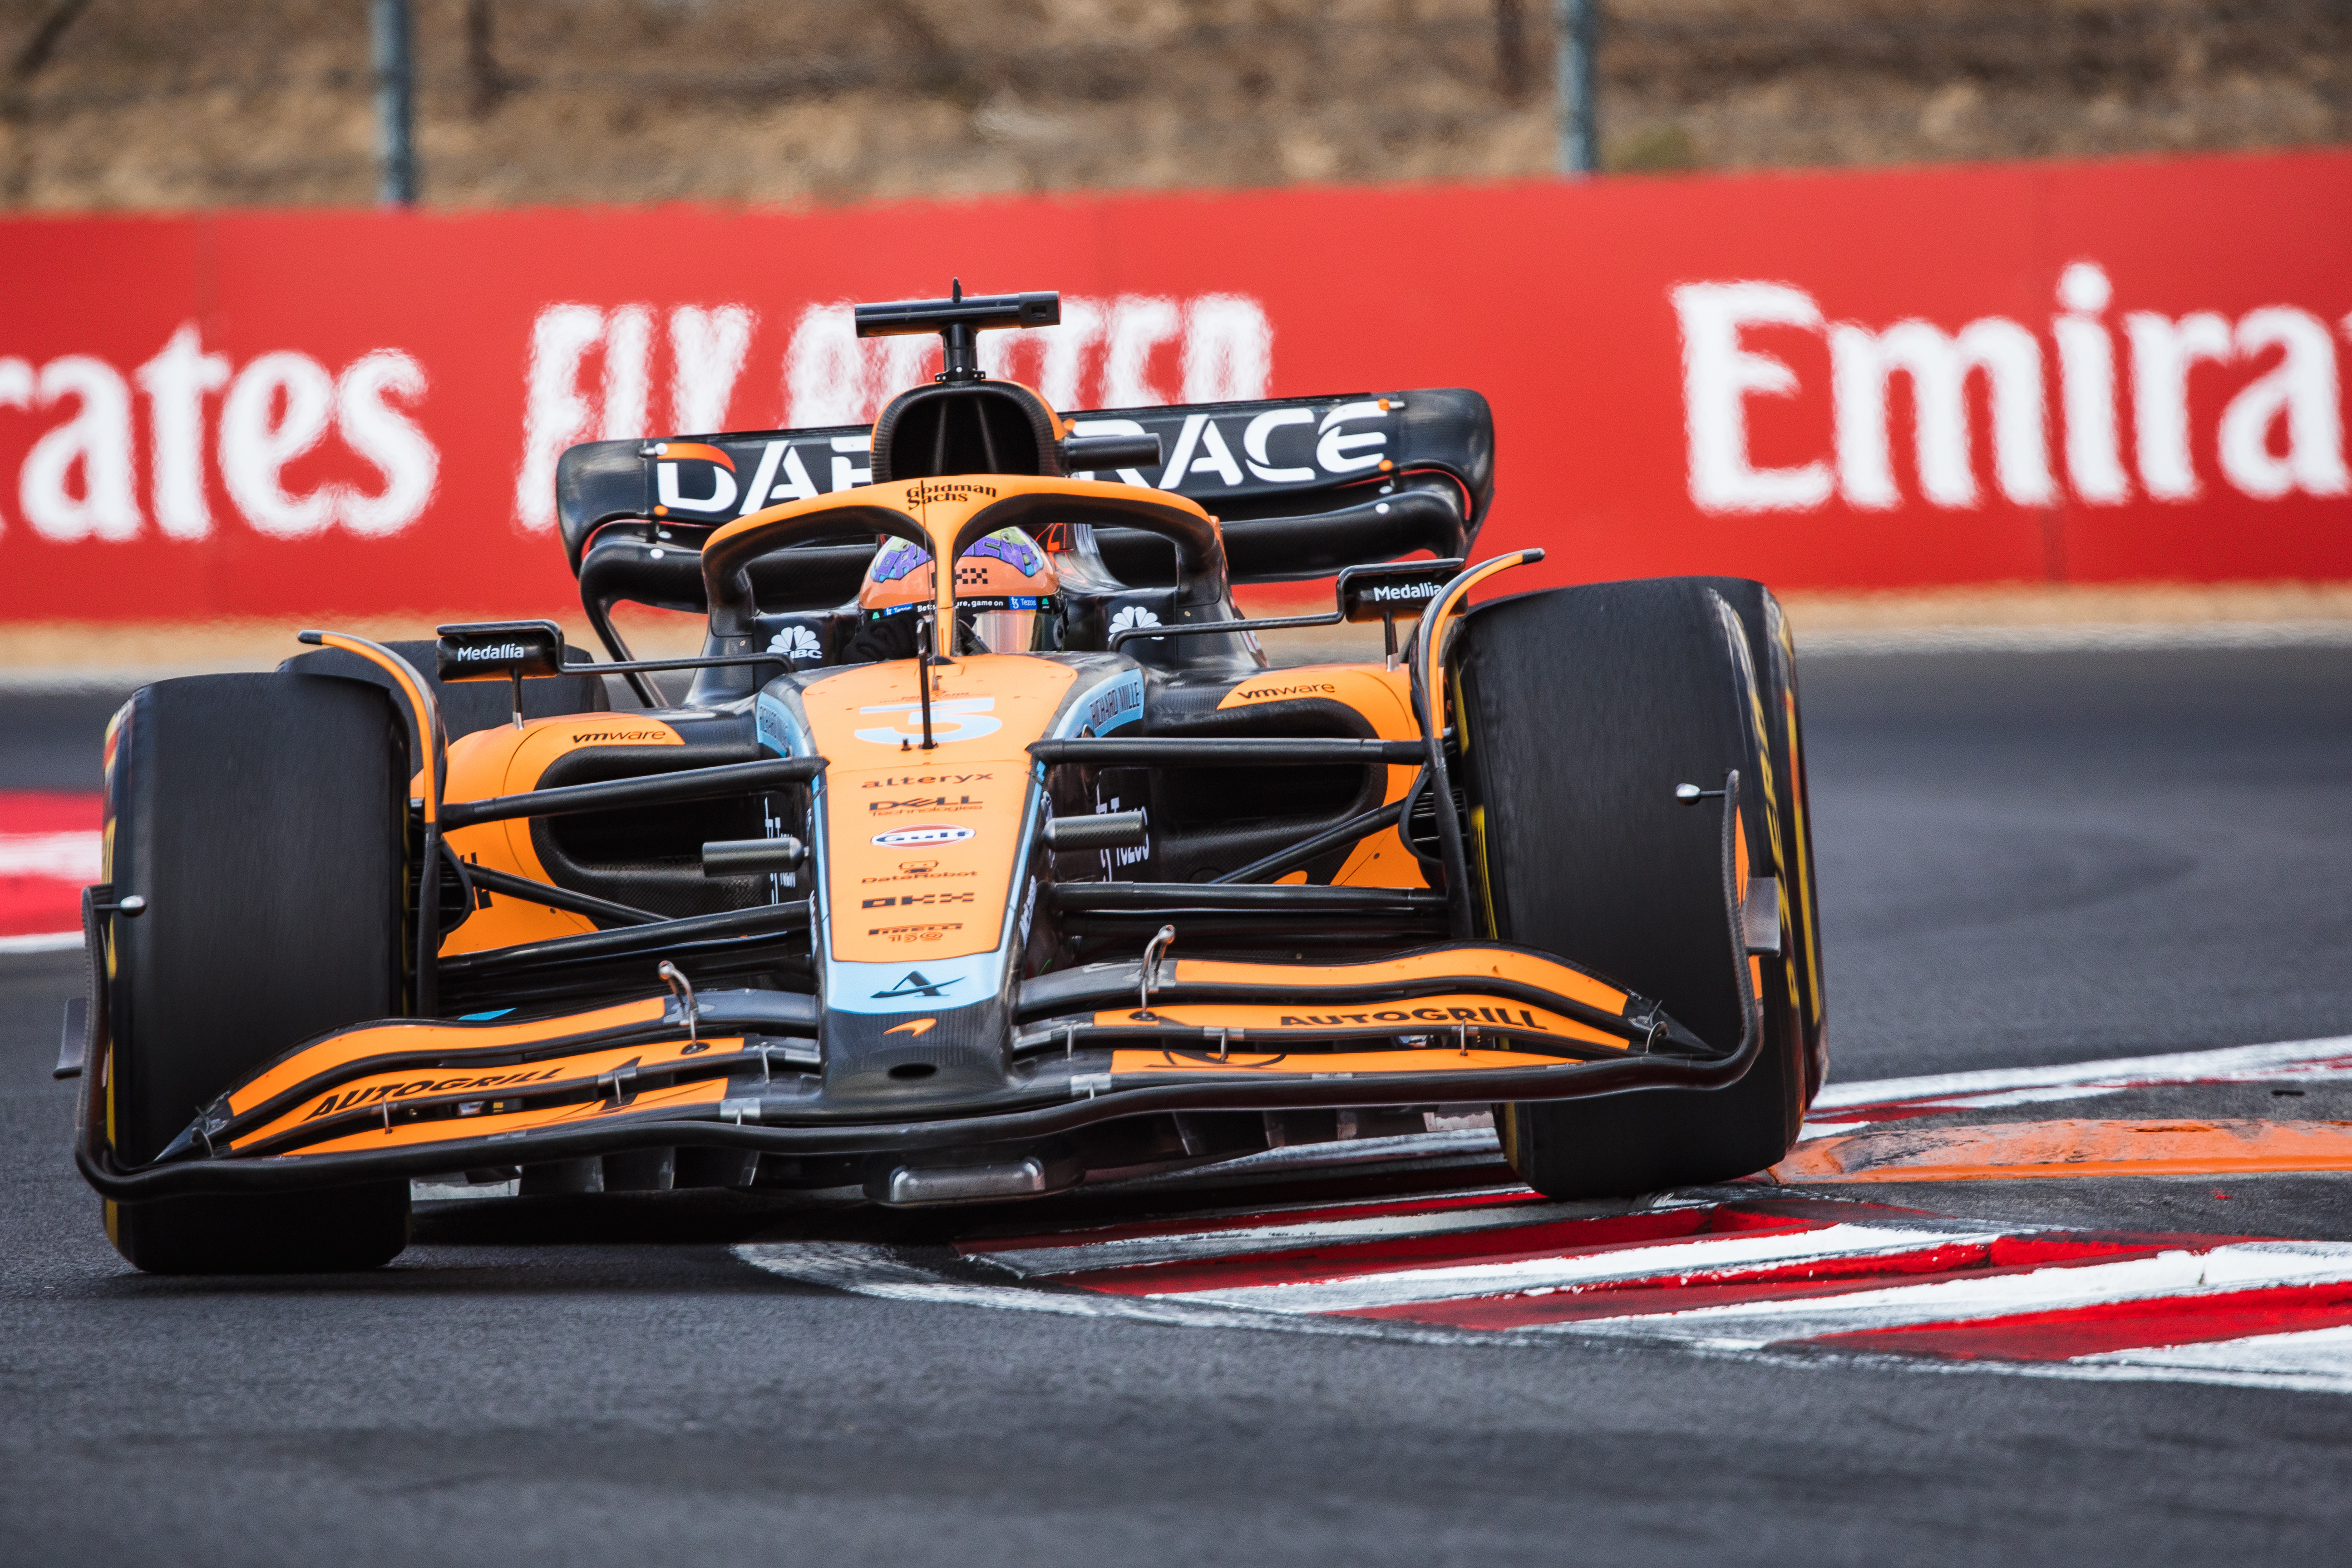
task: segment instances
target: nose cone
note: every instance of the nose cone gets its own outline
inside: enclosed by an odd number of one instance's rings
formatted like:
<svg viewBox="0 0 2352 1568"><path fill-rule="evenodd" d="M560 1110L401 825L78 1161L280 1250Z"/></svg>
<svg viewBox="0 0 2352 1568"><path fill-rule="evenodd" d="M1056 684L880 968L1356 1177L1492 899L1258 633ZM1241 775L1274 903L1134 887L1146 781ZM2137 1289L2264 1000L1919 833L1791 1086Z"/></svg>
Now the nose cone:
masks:
<svg viewBox="0 0 2352 1568"><path fill-rule="evenodd" d="M827 1102L918 1107L968 1103L999 1097L1007 1089L1010 1061L1009 1017L1000 998L992 995L974 1005L917 1014L872 1014L827 1010L822 1022L824 1093ZM910 967L910 974L923 978L919 965Z"/></svg>

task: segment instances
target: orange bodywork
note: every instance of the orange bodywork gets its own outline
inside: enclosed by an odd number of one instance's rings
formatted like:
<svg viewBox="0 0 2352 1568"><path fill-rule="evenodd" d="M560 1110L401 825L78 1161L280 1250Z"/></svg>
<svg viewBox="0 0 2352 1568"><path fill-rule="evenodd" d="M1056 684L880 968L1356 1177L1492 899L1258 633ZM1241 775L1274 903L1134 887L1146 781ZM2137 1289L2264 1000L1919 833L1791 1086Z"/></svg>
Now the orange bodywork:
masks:
<svg viewBox="0 0 2352 1568"><path fill-rule="evenodd" d="M1307 994L1321 988L1464 979L1478 969L1496 979L1535 987L1614 1014L1622 1012L1628 994L1555 959L1507 948L1453 948L1386 959L1339 964L1263 964L1232 961L1181 959L1175 962L1172 978L1177 984L1231 986L1262 985Z"/></svg>
<svg viewBox="0 0 2352 1568"><path fill-rule="evenodd" d="M1222 1059L1212 1054L1159 1049L1118 1049L1113 1052L1113 1077L1171 1074L1228 1074L1316 1078L1569 1065L1580 1058L1475 1047L1465 1052L1449 1047L1424 1049L1302 1055L1255 1053L1236 1050Z"/></svg>
<svg viewBox="0 0 2352 1568"><path fill-rule="evenodd" d="M1293 1034L1319 1039L1356 1033L1389 1038L1402 1031L1432 1031L1449 1036L1456 1027L1493 1034L1531 1035L1621 1052L1628 1049L1627 1041L1559 1014L1495 994L1453 994L1339 1008L1319 1008L1302 1001L1286 1005L1234 1004L1154 1005L1151 1015L1160 1021L1210 1030L1229 1029L1252 1036ZM1112 1010L1095 1013L1091 1021L1104 1029L1131 1026L1136 1016L1127 1010Z"/></svg>
<svg viewBox="0 0 2352 1568"><path fill-rule="evenodd" d="M1028 745L1045 734L1076 671L1050 658L1018 654L970 656L932 669L932 751L923 751L917 665L912 659L851 667L812 681L801 693L814 743L830 760L826 780L831 954L836 961L884 962L909 956L946 958L989 952L997 946L1013 876L1027 851L1019 833L1032 786Z"/></svg>
<svg viewBox="0 0 2352 1568"><path fill-rule="evenodd" d="M1378 666L1334 664L1271 670L1241 682L1219 702L1220 710L1233 710L1272 701L1315 698L1339 702L1363 715L1381 740L1417 740L1423 733L1412 717L1410 671L1401 667L1392 670ZM1422 888L1429 885L1422 866L1404 845L1400 829L1392 827L1360 840L1331 880L1334 886ZM1390 766L1381 805L1393 805L1406 795L1417 769L1410 764Z"/></svg>
<svg viewBox="0 0 2352 1568"><path fill-rule="evenodd" d="M229 1098L232 1112L247 1111L303 1082L373 1058L404 1053L498 1053L572 1037L649 1026L662 1020L667 1004L664 998L648 998L586 1012L515 1024L483 1024L400 1022L343 1031L289 1055L241 1085Z"/></svg>
<svg viewBox="0 0 2352 1568"><path fill-rule="evenodd" d="M522 728L496 728L468 734L449 744L447 800L475 800L530 791L557 758L584 747L683 745L679 732L657 720L627 713L592 713L528 721ZM488 893L487 902L445 938L440 952L445 957L597 930L587 917L498 893ZM446 839L458 858L542 882L551 880L533 845L529 819L517 818L453 830Z"/></svg>
<svg viewBox="0 0 2352 1568"><path fill-rule="evenodd" d="M482 1097L484 1104L495 1104L499 1097L542 1094L594 1081L600 1076L625 1067L653 1073L691 1063L699 1067L741 1054L740 1037L634 1044L492 1068L419 1069L410 1068L341 1082L236 1141L230 1146L241 1149L281 1137L308 1121L341 1112L404 1105L426 1097L445 1098L462 1094ZM475 1135L469 1117L458 1125L441 1122L442 1135Z"/></svg>
<svg viewBox="0 0 2352 1568"><path fill-rule="evenodd" d="M468 1118L461 1125L467 1139L568 1124L606 1123L634 1117L658 1119L701 1107L716 1106L725 1098L729 1085L722 1078L674 1085L639 1094L625 1104L588 1101ZM448 1121L399 1122L301 1147L278 1158L297 1159L309 1155L389 1150L451 1141L453 1134Z"/></svg>

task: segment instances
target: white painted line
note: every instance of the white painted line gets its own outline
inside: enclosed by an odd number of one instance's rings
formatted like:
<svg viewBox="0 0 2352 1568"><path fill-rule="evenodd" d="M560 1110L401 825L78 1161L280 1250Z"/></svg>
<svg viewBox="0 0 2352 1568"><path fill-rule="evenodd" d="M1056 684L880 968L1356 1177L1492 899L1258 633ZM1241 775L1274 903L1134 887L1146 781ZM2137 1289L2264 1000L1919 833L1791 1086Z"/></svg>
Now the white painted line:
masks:
<svg viewBox="0 0 2352 1568"><path fill-rule="evenodd" d="M21 877L68 881L79 887L100 880L103 866L102 834L97 829L27 834L0 833L0 877Z"/></svg>
<svg viewBox="0 0 2352 1568"><path fill-rule="evenodd" d="M2231 1381L2248 1385L2309 1389L2324 1392L2352 1392L2352 1326L2339 1326L2221 1341L2102 1352L2071 1359L2069 1367L2110 1369L2120 1374L2167 1377L2189 1376L2198 1381Z"/></svg>
<svg viewBox="0 0 2352 1568"><path fill-rule="evenodd" d="M2262 1242L2228 1245L2201 1252L2184 1249L2110 1263L2056 1266L2019 1274L1933 1281L1823 1298L1792 1298L1526 1328L1511 1331L1675 1341L1723 1349L1755 1349L1826 1335L1984 1320L2133 1300L2219 1294L2275 1286L2352 1279L2352 1244Z"/></svg>
<svg viewBox="0 0 2352 1568"><path fill-rule="evenodd" d="M1352 1219L1340 1219L1122 1238L1060 1247L1044 1247L974 1254L975 1260L999 1265L1024 1277L1277 1251L1315 1245L1502 1228L1584 1217L1623 1212L1623 1205L1503 1203Z"/></svg>
<svg viewBox="0 0 2352 1568"><path fill-rule="evenodd" d="M1506 1331L1454 1330L1393 1321L1230 1310L1167 1300L969 1283L899 1261L885 1247L851 1243L740 1244L730 1250L745 1263L782 1279L878 1299L1191 1327L1231 1328L1450 1345L1525 1350L1563 1346L1590 1324ZM2352 1329L2331 1329L2157 1351L2117 1352L2062 1362L1949 1361L1885 1354L1828 1356L1685 1337L1668 1339L1685 1352L1791 1369L1828 1369L1858 1360L1910 1372L2165 1382L2352 1394ZM1632 1347L1634 1337L1611 1335L1609 1340Z"/></svg>
<svg viewBox="0 0 2352 1568"><path fill-rule="evenodd" d="M0 937L0 955L21 953L35 953L81 950L84 944L83 932L76 931Z"/></svg>
<svg viewBox="0 0 2352 1568"><path fill-rule="evenodd" d="M2210 1081L2252 1080L2279 1076L2310 1077L2352 1068L2352 1036L2032 1068L2006 1068L1827 1085L1811 1106L1815 1115L1841 1109L1880 1106L1922 1100L1948 1101L1963 1096L1984 1096L2046 1088L2105 1090L2115 1089ZM2031 1102L2021 1099L1983 1101L1988 1104Z"/></svg>
<svg viewBox="0 0 2352 1568"><path fill-rule="evenodd" d="M1730 1235L1649 1246L1633 1246L1589 1255L1404 1269L1345 1279L1160 1294L1152 1298L1281 1313L1327 1313L1480 1297L1547 1293L1582 1285L1654 1279L1664 1285L1703 1275L1813 1261L1916 1251L1940 1245L1986 1239L1996 1231L1911 1229L1841 1223L1812 1231Z"/></svg>
<svg viewBox="0 0 2352 1568"><path fill-rule="evenodd" d="M1167 1325L1318 1332L1364 1338L1364 1326L1344 1320L1291 1319L1256 1312L1227 1310L1143 1298L958 1281L897 1259L886 1247L849 1243L737 1244L730 1251L744 1262L782 1279L875 1298L1092 1318L1138 1321ZM1494 1337L1405 1327L1395 1332L1381 1331L1375 1336L1450 1343L1480 1342Z"/></svg>

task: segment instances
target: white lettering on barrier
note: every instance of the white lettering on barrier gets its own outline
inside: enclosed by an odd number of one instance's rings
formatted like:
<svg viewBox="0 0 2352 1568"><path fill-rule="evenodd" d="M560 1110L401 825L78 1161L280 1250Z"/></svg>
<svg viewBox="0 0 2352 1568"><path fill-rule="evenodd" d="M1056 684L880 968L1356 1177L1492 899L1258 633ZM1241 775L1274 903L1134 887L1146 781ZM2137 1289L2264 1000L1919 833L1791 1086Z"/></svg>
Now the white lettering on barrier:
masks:
<svg viewBox="0 0 2352 1568"><path fill-rule="evenodd" d="M1273 331L1262 304L1248 295L1209 294L1192 300L1184 308L1181 398L1184 403L1260 400L1266 396L1272 381Z"/></svg>
<svg viewBox="0 0 2352 1568"><path fill-rule="evenodd" d="M2131 349L2137 459L2142 482L2150 497L2161 500L2189 500L2201 493L2189 450L2188 384L2190 369L2200 362L2227 363L2231 346L2229 322L2218 313L2200 310L2174 321L2148 312L2133 312L2124 318Z"/></svg>
<svg viewBox="0 0 2352 1568"><path fill-rule="evenodd" d="M424 430L391 402L396 396L413 405L424 399L429 386L423 366L405 353L386 349L365 354L344 370L336 385L336 424L345 444L383 475L383 490L371 497L348 487L338 488L342 526L361 537L378 538L400 533L420 520L434 496L439 473L439 453Z"/></svg>
<svg viewBox="0 0 2352 1568"><path fill-rule="evenodd" d="M2237 322L2233 342L2240 361L2252 360L2273 347L2284 351L2279 363L2241 389L2225 409L2218 432L2219 458L2226 478L2244 494L2271 500L2298 489L2315 496L2340 496L2349 488L2340 419L2337 363L2328 325L2310 311L2273 305L2250 311ZM2283 425L2287 447L2284 456L2273 455L2270 447L2271 431Z"/></svg>
<svg viewBox="0 0 2352 1568"><path fill-rule="evenodd" d="M138 385L149 397L152 458L152 490L156 523L167 538L199 541L212 534L213 521L205 480L204 398L227 385L233 366L226 355L205 353L198 326L193 321L181 325L160 353L135 372Z"/></svg>
<svg viewBox="0 0 2352 1568"><path fill-rule="evenodd" d="M1979 319L1952 335L1924 321L1900 321L1879 334L1848 322L1830 328L1839 490L1851 506L1866 510L1890 510L1900 502L1889 462L1887 390L1891 374L1900 372L1909 378L1915 414L1915 453L1922 492L1934 505L1971 509L1980 501L1973 468L1966 381L1980 370L1991 383L1994 466L2006 499L2021 505L2048 505L2057 500L2045 444L2042 357L2038 342L2018 323L1997 317Z"/></svg>
<svg viewBox="0 0 2352 1568"><path fill-rule="evenodd" d="M1814 511L1836 494L1857 510L1890 510L1904 504L1891 459L1889 387L1895 374L1907 378L1913 412L1913 453L1921 499L1942 510L1981 505L1969 387L1979 377L1987 389L1990 466L1998 489L2013 505L2047 508L2062 499L2051 458L2044 359L2041 342L2026 325L2000 316L1980 317L1953 332L1915 317L1875 330L1857 322L1827 322L1811 294L1782 282L1685 283L1671 291L1682 334L1688 494L1704 512ZM2270 304L2231 321L2217 312L2126 312L2120 321L2129 353L2134 465L2143 491L2156 501L2188 502L2204 492L2192 450L2190 382L2200 365L2245 367L2279 358L2233 392L2216 426L2213 447L2224 480L2253 500L2350 492L2335 338L2320 316L2296 307ZM2057 351L2066 483L2077 500L2102 507L2128 500L2132 485L2121 457L2114 340L2104 317L2114 288L2096 262L2076 261L2062 273L2051 331ZM1756 466L1746 425L1749 399L1796 395L1800 379L1787 362L1743 340L1747 330L1777 327L1821 334L1830 349L1833 465L1820 459L1788 468Z"/></svg>
<svg viewBox="0 0 2352 1568"><path fill-rule="evenodd" d="M606 320L599 438L607 440L642 438L650 433L649 400L650 393L651 310L644 305L628 305L612 310Z"/></svg>
<svg viewBox="0 0 2352 1568"><path fill-rule="evenodd" d="M689 306L677 308L669 316L668 335L673 368L671 389L672 427L686 433L717 433L726 430L733 390L747 358L757 319L754 311L740 304L707 309Z"/></svg>
<svg viewBox="0 0 2352 1568"><path fill-rule="evenodd" d="M37 377L29 362L20 357L0 357L0 407L30 408L37 386Z"/></svg>
<svg viewBox="0 0 2352 1568"><path fill-rule="evenodd" d="M1057 326L980 334L980 362L985 374L1033 384L1056 410L1095 405L1143 406L1265 398L1272 384L1273 330L1263 303L1246 294L1213 293L1181 300L1165 296L1133 294L1103 299L1065 294ZM890 397L926 380L938 367L939 344L927 334L862 340L856 338L850 300L809 304L796 319L783 362L784 423L801 428L869 423ZM1171 390L1155 379L1154 364L1170 343L1177 343L1181 386Z"/></svg>
<svg viewBox="0 0 2352 1568"><path fill-rule="evenodd" d="M578 379L583 358L601 342L604 329L604 311L580 303L558 303L542 308L533 322L526 378L523 456L516 475L515 516L528 531L547 531L555 526L554 479L558 461L564 448L586 437L593 413L579 391Z"/></svg>
<svg viewBox="0 0 2352 1568"><path fill-rule="evenodd" d="M54 409L70 401L75 411L36 438L18 472L18 503L36 535L54 542L132 542L145 523L137 503L131 383L149 399L150 486L157 530L167 539L196 542L214 536L215 521L206 486L205 397L225 388L216 452L222 481L242 519L257 532L275 538L311 537L339 523L364 538L399 533L420 519L435 490L440 457L423 429L395 401L414 405L427 393L427 376L412 356L388 348L362 355L337 376L310 356L287 349L257 355L232 378L228 357L205 352L197 325L189 321L128 379L102 359L68 353L35 371L25 359L0 358L0 407ZM323 483L294 495L281 482L287 466L317 447L331 430L382 476L383 489L374 495L350 484Z"/></svg>
<svg viewBox="0 0 2352 1568"><path fill-rule="evenodd" d="M1103 401L1109 406L1156 406L1175 401L1150 382L1150 363L1157 346L1178 336L1182 316L1174 300L1160 296L1119 296L1113 303L1109 315L1108 345L1103 371Z"/></svg>
<svg viewBox="0 0 2352 1568"><path fill-rule="evenodd" d="M37 535L58 543L93 538L119 543L136 538L142 521L135 499L130 388L124 378L102 359L70 353L44 364L32 386L39 406L51 409L69 397L79 404L73 418L45 432L35 443L19 471L19 500L26 520ZM80 494L71 489L78 469Z"/></svg>
<svg viewBox="0 0 2352 1568"><path fill-rule="evenodd" d="M1757 468L1750 461L1745 408L1749 396L1792 396L1798 390L1798 377L1784 361L1742 345L1742 330L1758 325L1821 329L1822 316L1811 297L1793 288L1761 281L1686 284L1671 291L1681 326L1690 495L1703 511L1734 513L1784 510L1811 510L1830 499L1833 482L1828 463L1816 461L1791 468Z"/></svg>
<svg viewBox="0 0 2352 1568"><path fill-rule="evenodd" d="M2104 269L2093 262L2075 262L2062 272L2057 295L2067 311L2053 318L2053 333L2059 350L2067 471L2072 489L2082 500L2094 505L2118 505L2129 499L2130 486L2121 462L2116 415L2114 348L2111 334L2099 317L2112 300L2112 286Z"/></svg>
<svg viewBox="0 0 2352 1568"><path fill-rule="evenodd" d="M300 496L288 492L280 482L284 468L317 446L326 434L333 415L334 382L329 372L313 358L289 350L259 355L232 382L221 414L220 460L226 488L247 520L257 531L274 538L301 538L321 533L332 523L336 500L330 486L321 485Z"/></svg>

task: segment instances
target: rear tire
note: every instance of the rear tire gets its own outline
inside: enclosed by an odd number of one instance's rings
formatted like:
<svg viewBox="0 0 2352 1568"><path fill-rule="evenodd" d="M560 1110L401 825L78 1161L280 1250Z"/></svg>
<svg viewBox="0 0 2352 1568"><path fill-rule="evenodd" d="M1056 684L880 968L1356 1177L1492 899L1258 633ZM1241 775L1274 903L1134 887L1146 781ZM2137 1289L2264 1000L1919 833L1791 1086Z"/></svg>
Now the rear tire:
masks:
<svg viewBox="0 0 2352 1568"><path fill-rule="evenodd" d="M168 680L139 689L119 718L108 767L109 873L117 896L142 895L149 907L139 919L108 919L110 1058L105 1085L110 1141L121 1165L149 1163L209 1103L247 1073L304 1040L345 1026L402 1013L407 775L404 722L385 692L359 681L284 672ZM109 1237L129 1262L149 1272L307 1272L373 1268L406 1246L408 1183L395 1181L283 1194L188 1197L106 1205Z"/></svg>
<svg viewBox="0 0 2352 1568"><path fill-rule="evenodd" d="M1744 1033L1722 897L1719 803L1678 804L1673 789L1684 781L1716 789L1737 768L1751 875L1782 879L1784 957L1762 961L1762 1052L1740 1080L1719 1089L1646 1089L1585 1100L1504 1105L1497 1119L1507 1156L1524 1181L1554 1198L1614 1197L1733 1179L1774 1164L1794 1142L1812 1086L1805 1006L1819 998L1797 979L1818 975L1811 910L1811 868L1794 757L1794 697L1777 606L1761 585L1727 580L1666 579L1555 590L1496 602L1469 614L1457 667L1465 732L1464 783L1474 815L1470 847L1482 909L1496 938L1570 957L1660 1003L1708 1043L1728 1049Z"/></svg>

